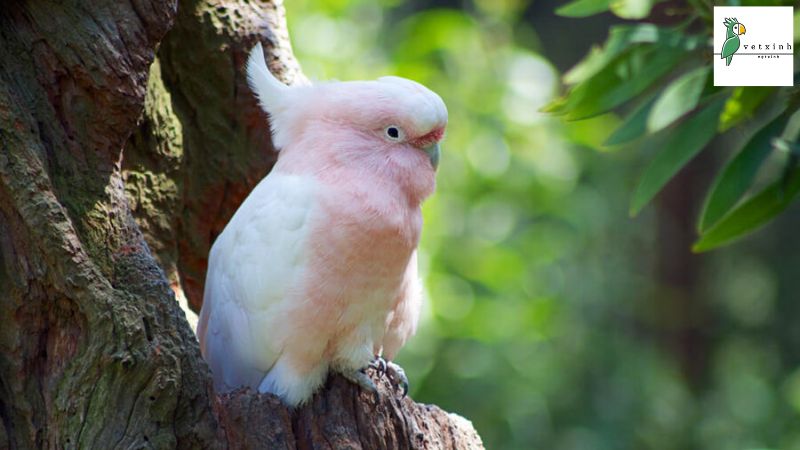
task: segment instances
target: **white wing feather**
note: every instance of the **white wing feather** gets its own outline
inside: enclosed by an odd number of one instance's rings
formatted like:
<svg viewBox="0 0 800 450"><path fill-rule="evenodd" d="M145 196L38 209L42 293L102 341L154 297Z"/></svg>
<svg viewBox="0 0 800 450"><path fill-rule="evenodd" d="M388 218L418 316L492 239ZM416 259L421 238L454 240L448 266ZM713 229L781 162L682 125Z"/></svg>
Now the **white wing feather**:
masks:
<svg viewBox="0 0 800 450"><path fill-rule="evenodd" d="M198 330L202 351L212 370L216 388L223 392L244 385L256 388L281 354L283 343L271 331L278 327L272 321L285 316L281 313L290 307L288 291L299 282L307 262L307 241L309 233L309 219L315 207L314 182L310 178L273 172L261 181L241 206L214 244L210 254L203 305Z"/></svg>

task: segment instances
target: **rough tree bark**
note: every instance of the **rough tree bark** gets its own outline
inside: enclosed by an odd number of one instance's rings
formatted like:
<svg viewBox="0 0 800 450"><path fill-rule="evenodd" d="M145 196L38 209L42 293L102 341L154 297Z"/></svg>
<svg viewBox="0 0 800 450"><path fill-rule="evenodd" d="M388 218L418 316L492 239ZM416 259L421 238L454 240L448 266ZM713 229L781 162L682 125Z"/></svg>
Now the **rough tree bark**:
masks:
<svg viewBox="0 0 800 450"><path fill-rule="evenodd" d="M213 239L252 186L268 171L274 159L265 121L246 88L241 69L245 53L259 37L264 41L271 65L289 82L303 77L290 51L280 2L206 0L181 2L160 0L5 1L0 12L0 426L0 448L481 448L481 441L468 421L434 408L399 399L381 382L382 397L375 399L335 376L307 406L290 412L273 397L242 391L217 397L190 327L174 296L184 297L195 311L200 307L206 254Z"/></svg>

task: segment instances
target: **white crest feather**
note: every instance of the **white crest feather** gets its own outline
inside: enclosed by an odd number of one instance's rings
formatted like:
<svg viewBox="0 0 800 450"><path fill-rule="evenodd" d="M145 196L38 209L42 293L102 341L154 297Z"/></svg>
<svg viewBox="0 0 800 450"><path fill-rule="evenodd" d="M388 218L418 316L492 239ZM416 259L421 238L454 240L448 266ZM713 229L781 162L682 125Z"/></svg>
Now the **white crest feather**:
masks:
<svg viewBox="0 0 800 450"><path fill-rule="evenodd" d="M248 84L259 100L260 105L264 111L270 114L275 114L280 108L281 101L286 92L290 88L277 79L269 70L265 60L262 46L259 41L251 51L247 63L247 74Z"/></svg>

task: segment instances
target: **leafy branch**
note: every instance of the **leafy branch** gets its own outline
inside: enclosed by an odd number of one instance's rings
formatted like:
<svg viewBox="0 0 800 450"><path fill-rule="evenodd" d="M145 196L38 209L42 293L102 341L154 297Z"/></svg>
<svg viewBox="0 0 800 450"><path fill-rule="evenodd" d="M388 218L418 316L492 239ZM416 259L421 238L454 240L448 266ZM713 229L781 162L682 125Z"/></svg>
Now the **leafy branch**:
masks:
<svg viewBox="0 0 800 450"><path fill-rule="evenodd" d="M697 223L698 239L692 247L695 252L704 252L732 242L750 233L769 222L793 203L800 192L800 146L797 139L800 134L800 90L792 87L715 87L710 75L713 53L709 51L714 25L711 5L698 0L689 2L684 10L671 12L685 17L679 25L663 26L647 23L626 24L612 27L604 46L593 48L585 58L562 77L569 91L543 109L568 121L581 120L623 109L628 111L621 123L602 145L610 147L624 146L655 151L655 155L641 176L630 203L631 216L638 214L685 165L717 139L732 147L733 156L717 173L706 196ZM557 14L570 17L584 17L610 10L622 19L641 19L651 13L655 0L576 0L558 9ZM769 166L780 164L783 168L770 174Z"/></svg>

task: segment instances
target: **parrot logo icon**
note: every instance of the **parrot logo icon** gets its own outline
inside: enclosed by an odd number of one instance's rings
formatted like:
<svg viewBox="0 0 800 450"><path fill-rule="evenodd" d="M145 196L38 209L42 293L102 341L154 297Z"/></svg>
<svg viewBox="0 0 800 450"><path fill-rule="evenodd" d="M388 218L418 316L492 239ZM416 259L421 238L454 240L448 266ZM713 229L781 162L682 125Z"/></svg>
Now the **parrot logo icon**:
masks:
<svg viewBox="0 0 800 450"><path fill-rule="evenodd" d="M724 24L726 27L726 39L723 45L721 53L721 58L726 60L726 66L730 65L734 54L736 53L740 46L740 40L739 36L745 34L746 30L744 24L739 23L736 18L726 18Z"/></svg>

